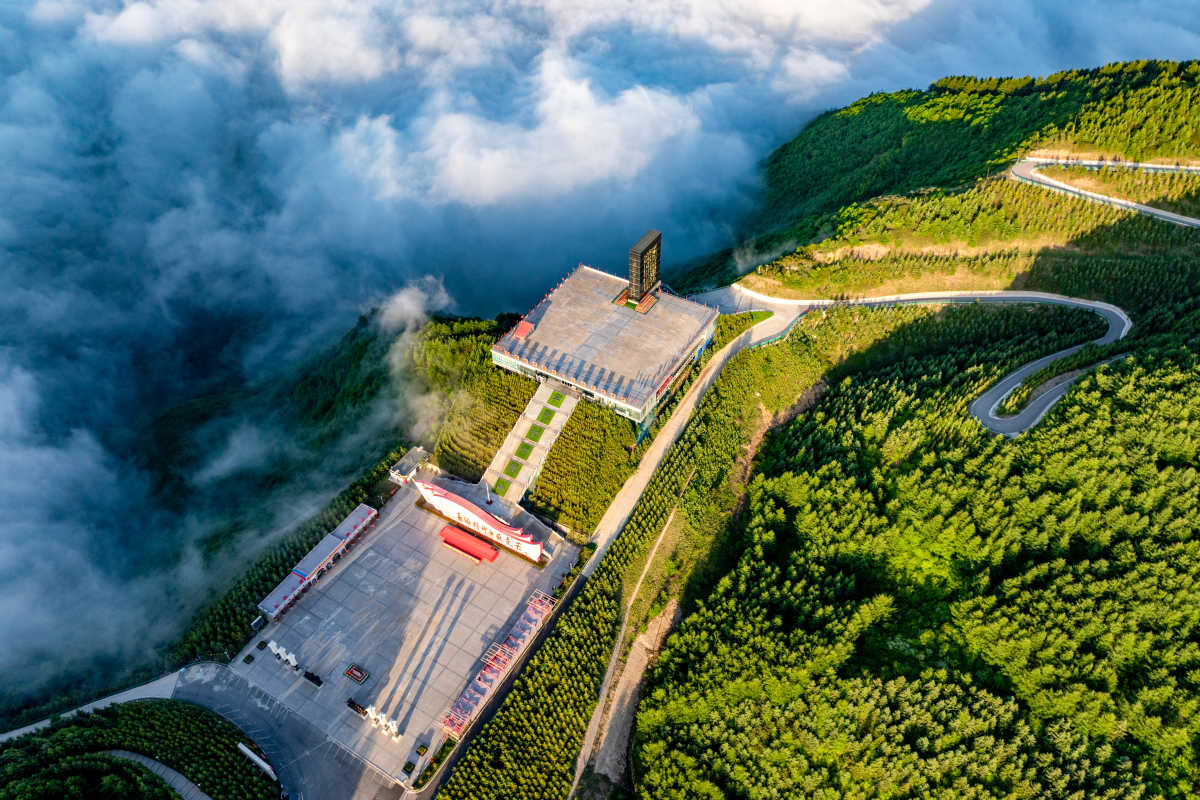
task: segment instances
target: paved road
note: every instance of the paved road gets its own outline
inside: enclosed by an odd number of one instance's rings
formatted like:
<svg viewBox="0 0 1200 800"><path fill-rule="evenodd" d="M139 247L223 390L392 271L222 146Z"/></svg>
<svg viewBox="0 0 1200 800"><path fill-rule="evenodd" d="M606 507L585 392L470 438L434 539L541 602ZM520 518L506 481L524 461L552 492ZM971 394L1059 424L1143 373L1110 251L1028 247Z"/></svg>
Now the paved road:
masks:
<svg viewBox="0 0 1200 800"><path fill-rule="evenodd" d="M201 663L181 671L173 697L203 705L234 723L260 747L278 776L284 791L294 797L309 800L399 800L404 790L387 782L374 770L331 741L318 729L233 672L223 664Z"/></svg>
<svg viewBox="0 0 1200 800"><path fill-rule="evenodd" d="M80 713L90 712L117 703L153 698L164 699L172 696L178 676L178 672L171 672L147 683L89 703L63 713L58 716L67 717ZM0 734L0 742L48 726L52 718L47 718L35 723Z"/></svg>
<svg viewBox="0 0 1200 800"><path fill-rule="evenodd" d="M184 800L212 800L212 798L203 792L198 787L179 772L164 764L141 754L123 750L108 750L102 752L115 757L139 763L161 778Z"/></svg>
<svg viewBox="0 0 1200 800"><path fill-rule="evenodd" d="M1077 188L1064 182L1047 177L1039 172L1039 168L1052 165L1081 166L1089 168L1116 167L1158 172L1181 172L1200 175L1200 167L1151 164L1139 162L1107 162L1103 161L1041 158L1027 158L1012 166L1011 173L1017 180L1037 185L1055 191L1131 211L1184 227L1200 227L1200 220L1138 203Z"/></svg>
<svg viewBox="0 0 1200 800"><path fill-rule="evenodd" d="M747 330L712 356L644 454L636 470L626 481L600 520L592 539L597 545L597 550L583 570L583 575L591 576L609 546L623 528L639 498L668 451L682 433L694 410L713 383L727 361L740 350L770 341L786 332L800 315L795 308L779 305L780 311ZM770 303L760 303L755 308L776 310ZM720 305L699 296L692 299L716 306Z"/></svg>
<svg viewBox="0 0 1200 800"><path fill-rule="evenodd" d="M884 307L900 305L960 303L1036 303L1060 305L1084 309L1100 315L1109 324L1106 333L1096 340L1094 344L1107 344L1125 337L1133 325L1126 312L1112 304L1044 292L1011 290L990 290L955 292L931 292L887 295L846 300L808 299L781 299L735 285L701 295L697 298L731 311L750 308L759 303L776 311L776 316L780 316L778 309L793 309L792 314L797 314L812 308L839 305L856 305L870 307ZM1067 391L1075 381L1067 381L1040 395L1014 417L999 417L995 412L999 403L1020 385L1025 378L1060 358L1075 352L1085 345L1077 345L1033 361L1010 374L979 397L970 407L971 414L982 424L994 433L1014 437L1036 425L1045 414Z"/></svg>

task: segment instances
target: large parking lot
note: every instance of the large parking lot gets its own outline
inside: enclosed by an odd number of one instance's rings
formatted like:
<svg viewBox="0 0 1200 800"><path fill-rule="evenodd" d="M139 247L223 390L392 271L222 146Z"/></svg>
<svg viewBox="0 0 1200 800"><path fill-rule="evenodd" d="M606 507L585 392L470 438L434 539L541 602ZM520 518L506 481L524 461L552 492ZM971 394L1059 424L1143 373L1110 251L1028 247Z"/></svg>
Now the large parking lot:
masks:
<svg viewBox="0 0 1200 800"><path fill-rule="evenodd" d="M408 486L399 489L371 531L276 623L269 624L232 665L233 670L324 731L334 741L388 774L404 780L403 765L412 760L414 778L435 749L419 757L417 747L437 743L442 717L468 681L490 643L503 638L535 588L550 593L576 558L577 548L553 535L547 543L551 561L542 570L503 549L495 562L478 564L442 546L437 533L446 522L416 506L416 491ZM398 740L368 722L346 706L348 697L398 722ZM298 669L293 669L256 644L270 639L297 657ZM353 662L370 675L361 686L343 674ZM324 681L319 688L302 675L307 669ZM245 652L254 655L253 663L243 663Z"/></svg>

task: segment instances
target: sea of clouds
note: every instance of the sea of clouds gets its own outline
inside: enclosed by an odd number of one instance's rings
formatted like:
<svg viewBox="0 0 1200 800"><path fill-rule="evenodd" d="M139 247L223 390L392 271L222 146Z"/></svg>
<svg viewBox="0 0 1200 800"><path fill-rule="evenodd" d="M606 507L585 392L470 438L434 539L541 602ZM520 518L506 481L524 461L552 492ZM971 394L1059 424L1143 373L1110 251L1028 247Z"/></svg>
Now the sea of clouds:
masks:
<svg viewBox="0 0 1200 800"><path fill-rule="evenodd" d="M759 161L815 113L871 91L922 86L944 74L1035 74L1132 58L1188 58L1200 54L1200 19L1191 0L1091 3L971 0L769 0L422 2L363 0L41 0L0 3L0 562L6 572L0 599L0 674L9 690L53 679L70 666L135 656L171 634L214 578L190 546L209 521L165 511L129 455L155 413L237 376L266 375L346 328L364 308L385 303L394 325L412 328L430 307L487 315L524 308L577 261L619 268L628 245L650 226L664 230L667 266L732 244L738 218L753 205ZM210 481L271 458L279 436L250 420L230 420L195 481Z"/></svg>

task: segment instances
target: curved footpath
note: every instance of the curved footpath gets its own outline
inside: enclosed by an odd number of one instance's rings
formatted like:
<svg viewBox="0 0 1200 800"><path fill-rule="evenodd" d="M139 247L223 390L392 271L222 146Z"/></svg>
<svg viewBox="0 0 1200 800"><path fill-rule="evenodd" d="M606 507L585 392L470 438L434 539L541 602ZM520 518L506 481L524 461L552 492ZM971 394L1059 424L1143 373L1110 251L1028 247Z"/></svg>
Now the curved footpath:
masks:
<svg viewBox="0 0 1200 800"><path fill-rule="evenodd" d="M122 750L107 750L102 752L111 756L138 763L146 767L153 773L164 780L183 800L212 800L212 798L200 790L198 786L174 769L158 761L138 753Z"/></svg>

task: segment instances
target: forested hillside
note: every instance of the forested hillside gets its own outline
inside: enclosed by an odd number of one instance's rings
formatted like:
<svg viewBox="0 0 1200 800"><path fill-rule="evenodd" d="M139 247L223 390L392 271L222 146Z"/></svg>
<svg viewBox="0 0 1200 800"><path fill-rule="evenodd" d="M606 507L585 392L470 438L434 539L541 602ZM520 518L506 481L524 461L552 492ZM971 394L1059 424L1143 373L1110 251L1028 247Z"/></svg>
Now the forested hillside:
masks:
<svg viewBox="0 0 1200 800"><path fill-rule="evenodd" d="M1200 781L1195 708L1200 701L1200 596L1198 437L1200 425L1200 313L1173 319L1170 337L1086 379L1033 431L1012 442L985 433L962 409L982 387L972 366L989 357L977 349L905 359L888 368L859 372L830 389L817 406L769 440L750 490L740 559L668 644L639 717L638 771L642 796L855 796L884 784L901 795L1027 797L1188 797Z"/></svg>
<svg viewBox="0 0 1200 800"><path fill-rule="evenodd" d="M1187 798L1200 792L1200 394L1200 238L1192 231L983 175L1033 147L1167 160L1197 157L1200 105L1194 104L1196 65L1125 64L1038 81L941 80L926 92L874 96L822 117L771 161L779 207L801 214L839 193L808 244L759 271L757 286L807 296L881 293L921 288L1026 287L1106 300L1130 311L1136 327L1123 343L1047 368L1037 380L1123 352L1129 356L1091 370L1035 428L1013 440L990 435L965 411L990 382L999 344L980 341L877 359L870 350L839 368L816 404L763 439L743 506L724 532L727 542L653 669L638 712L634 772L640 797L914 797ZM1089 188L1181 210L1197 208L1195 180L1125 172L1052 172ZM852 156L841 165L853 186L821 171L832 152ZM937 151L954 156L950 165L923 164Z"/></svg>
<svg viewBox="0 0 1200 800"><path fill-rule="evenodd" d="M163 800L178 796L157 777L139 765L104 753L108 750L124 750L147 756L180 772L214 800L273 800L279 796L279 783L269 779L236 748L239 743L254 746L245 734L215 713L194 704L170 700L148 700L111 706L100 711L58 721L46 728L4 743L0 765L0 800Z"/></svg>
<svg viewBox="0 0 1200 800"><path fill-rule="evenodd" d="M905 194L930 187L957 188L1005 170L1015 159L1033 150L1121 157L1134 160L1200 160L1200 62L1139 61L1113 64L1096 69L1067 71L1044 77L999 78L947 77L933 83L927 89L874 94L813 119L795 138L777 149L765 162L765 189L760 206L746 223L755 238L740 247L738 260L731 251L719 253L674 280L677 286L689 289L729 282L739 271L734 261L765 261L836 233L840 209L879 196Z"/></svg>

